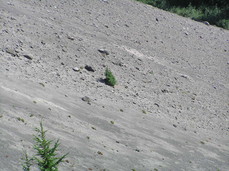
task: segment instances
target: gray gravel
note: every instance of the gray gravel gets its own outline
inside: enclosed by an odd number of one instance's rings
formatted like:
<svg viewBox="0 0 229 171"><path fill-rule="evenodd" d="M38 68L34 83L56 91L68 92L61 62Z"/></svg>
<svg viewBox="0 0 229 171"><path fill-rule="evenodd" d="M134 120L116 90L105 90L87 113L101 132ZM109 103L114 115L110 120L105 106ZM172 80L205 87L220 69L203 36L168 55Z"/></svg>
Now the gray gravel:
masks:
<svg viewBox="0 0 229 171"><path fill-rule="evenodd" d="M64 171L83 170L93 170L130 171L134 169L138 171L163 170L206 171L229 170L229 135L229 31L172 14L132 0L57 0L53 1L23 0L0 0L0 136L0 171L20 171L20 159L24 149L32 155L32 137L34 130L42 119L51 139L60 139L62 153L70 152L66 162L61 164L60 169ZM106 85L103 80L106 67L110 68L119 83L114 88ZM90 106L81 98L87 96L90 100Z"/></svg>

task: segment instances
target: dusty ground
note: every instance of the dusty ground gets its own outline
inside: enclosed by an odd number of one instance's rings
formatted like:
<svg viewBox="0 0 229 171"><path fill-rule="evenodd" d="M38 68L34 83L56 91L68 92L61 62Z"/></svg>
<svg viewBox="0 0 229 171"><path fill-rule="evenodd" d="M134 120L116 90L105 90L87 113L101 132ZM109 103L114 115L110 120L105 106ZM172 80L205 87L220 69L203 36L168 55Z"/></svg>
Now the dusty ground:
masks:
<svg viewBox="0 0 229 171"><path fill-rule="evenodd" d="M49 139L60 139L61 145L61 153L71 152L65 162L60 165L60 170L66 171L91 170L129 171L133 169L137 171L148 171L157 169L164 171L186 170L201 171L225 171L229 170L229 49L229 31L212 26L208 26L131 0L55 0L51 1L25 0L0 0L0 80L0 171L16 171L21 170L20 160L24 149L32 155L34 127L38 127L42 118L44 126L48 131ZM113 88L103 83L105 67L110 68L118 81L118 85ZM90 99L90 105L81 99L87 95ZM86 65L92 66L94 73L85 69ZM105 49L109 54L101 54L98 49Z"/></svg>

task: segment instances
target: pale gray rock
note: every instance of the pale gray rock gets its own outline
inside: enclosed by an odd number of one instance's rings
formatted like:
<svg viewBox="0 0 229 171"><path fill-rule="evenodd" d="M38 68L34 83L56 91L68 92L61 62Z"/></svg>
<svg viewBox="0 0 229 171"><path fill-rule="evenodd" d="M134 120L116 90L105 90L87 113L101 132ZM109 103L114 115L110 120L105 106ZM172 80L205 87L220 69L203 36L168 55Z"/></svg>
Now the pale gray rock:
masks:
<svg viewBox="0 0 229 171"><path fill-rule="evenodd" d="M79 71L81 70L77 67L74 67L73 70L74 71L78 72Z"/></svg>
<svg viewBox="0 0 229 171"><path fill-rule="evenodd" d="M10 48L6 48L5 51L11 55L14 56L18 56L18 52L14 49Z"/></svg>
<svg viewBox="0 0 229 171"><path fill-rule="evenodd" d="M82 97L82 99L83 101L89 103L87 104L91 104L91 99L87 96L86 96Z"/></svg>

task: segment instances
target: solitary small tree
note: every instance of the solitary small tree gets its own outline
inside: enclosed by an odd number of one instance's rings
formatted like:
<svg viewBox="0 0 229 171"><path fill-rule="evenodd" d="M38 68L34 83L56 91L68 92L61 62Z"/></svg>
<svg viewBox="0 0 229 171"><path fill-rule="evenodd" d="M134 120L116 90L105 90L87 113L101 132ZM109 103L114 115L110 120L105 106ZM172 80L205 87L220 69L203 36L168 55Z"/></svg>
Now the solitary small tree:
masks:
<svg viewBox="0 0 229 171"><path fill-rule="evenodd" d="M106 68L105 73L105 78L106 76L105 81L106 84L112 86L113 88L115 84L116 85L117 82L114 76L109 68Z"/></svg>
<svg viewBox="0 0 229 171"><path fill-rule="evenodd" d="M41 171L58 171L58 167L59 163L63 161L63 159L69 154L66 154L60 157L57 157L57 155L56 151L60 144L58 139L54 144L53 147L51 147L52 141L46 139L46 134L47 130L44 130L42 123L41 121L40 125L40 129L36 128L35 131L39 134L36 136L34 136L34 139L36 143L34 146L34 148L36 151L36 155L31 158L29 158L27 154L25 154L24 163L22 166L24 171L30 171L30 165L31 167L34 163L37 164L40 170Z"/></svg>

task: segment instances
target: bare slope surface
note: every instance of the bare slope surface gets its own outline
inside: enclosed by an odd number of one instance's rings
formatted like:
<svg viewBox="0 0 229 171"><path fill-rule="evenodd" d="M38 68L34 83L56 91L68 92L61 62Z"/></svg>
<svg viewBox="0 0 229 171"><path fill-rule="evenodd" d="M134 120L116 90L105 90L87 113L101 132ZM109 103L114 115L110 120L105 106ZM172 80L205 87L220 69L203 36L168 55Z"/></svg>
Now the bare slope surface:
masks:
<svg viewBox="0 0 229 171"><path fill-rule="evenodd" d="M20 159L23 150L27 150L32 155L32 135L42 118L50 138L60 139L62 145L61 152L70 152L67 161L61 165L61 170L129 170L134 169L138 171L161 170L199 170L204 171L229 170L229 134L229 32L213 26L209 26L159 10L143 4L128 0L55 0L51 1L23 0L0 0L0 73L0 169L4 171L15 171L20 170ZM113 88L104 84L103 80L106 67L110 68L118 80L118 85ZM90 102L81 101L83 96L89 96ZM92 66L92 72L85 69L85 65ZM103 54L99 49L107 50L108 54Z"/></svg>

